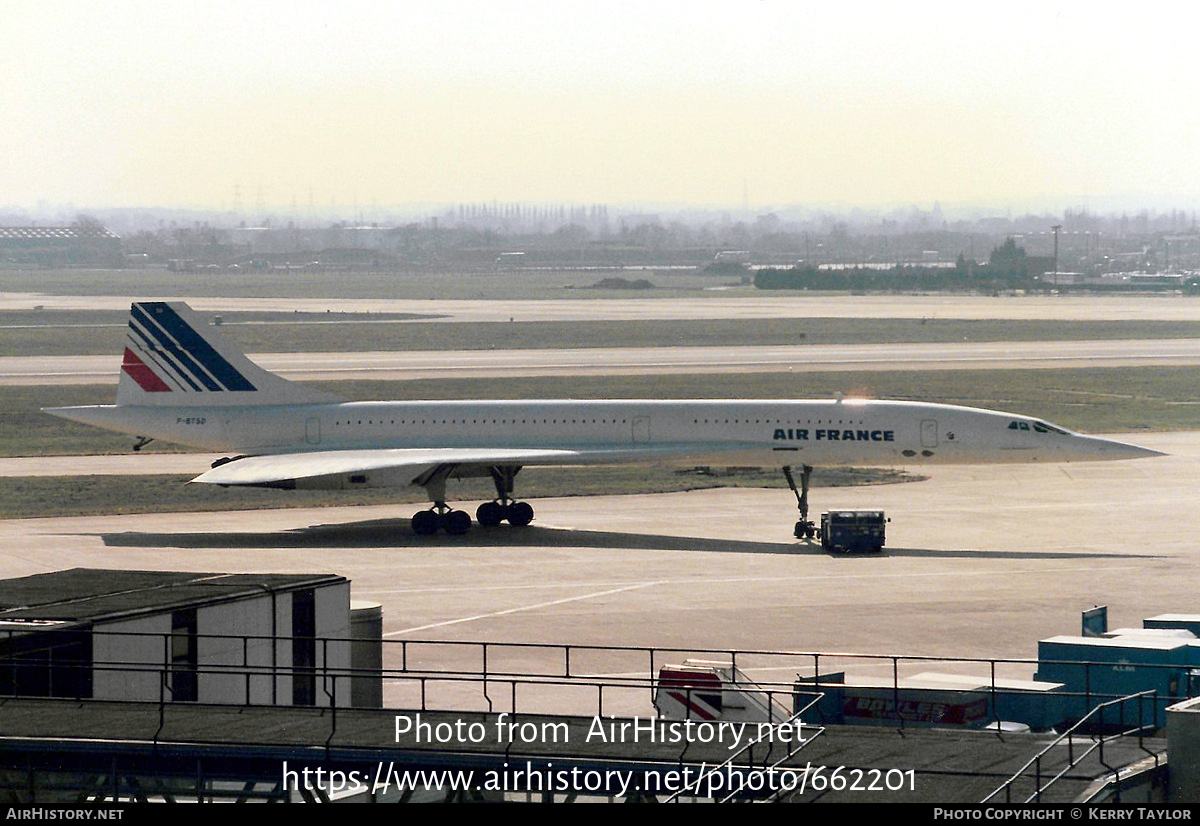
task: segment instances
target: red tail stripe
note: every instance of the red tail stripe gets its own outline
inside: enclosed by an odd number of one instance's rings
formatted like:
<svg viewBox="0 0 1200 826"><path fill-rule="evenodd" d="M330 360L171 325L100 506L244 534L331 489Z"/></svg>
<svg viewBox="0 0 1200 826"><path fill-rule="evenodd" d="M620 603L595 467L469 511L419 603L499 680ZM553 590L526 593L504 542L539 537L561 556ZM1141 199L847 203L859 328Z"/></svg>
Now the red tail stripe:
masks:
<svg viewBox="0 0 1200 826"><path fill-rule="evenodd" d="M127 347L124 352L122 371L129 375L145 392L171 392L171 388L148 366L142 361Z"/></svg>

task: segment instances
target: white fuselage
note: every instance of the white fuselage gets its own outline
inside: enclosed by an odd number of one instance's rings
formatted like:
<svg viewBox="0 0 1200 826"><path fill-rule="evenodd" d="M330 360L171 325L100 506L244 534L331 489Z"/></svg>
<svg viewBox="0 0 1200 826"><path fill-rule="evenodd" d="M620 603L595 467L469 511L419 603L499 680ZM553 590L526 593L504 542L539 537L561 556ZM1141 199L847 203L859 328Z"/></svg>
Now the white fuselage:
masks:
<svg viewBox="0 0 1200 826"><path fill-rule="evenodd" d="M655 447L656 461L693 465L843 465L884 466L946 463L1063 462L1134 458L1155 453L1123 442L1078 434L1026 416L974 408L928 403L844 399L840 400L679 400L549 400L366 402L292 405L147 407L125 405L70 408L70 418L111 429L212 450L243 454L401 448L613 448L616 463L623 448L634 454Z"/></svg>
<svg viewBox="0 0 1200 826"><path fill-rule="evenodd" d="M471 527L470 515L447 507L446 482L450 478L491 477L497 499L481 504L475 518L484 526L528 526L534 510L513 498L513 478L524 467L665 464L680 466L748 466L800 468L799 490L790 470L783 474L796 494L800 515L794 535L811 539L815 527L806 519L809 472L813 466L896 466L950 463L1064 462L1135 458L1156 452L1110 440L1077 434L1030 417L989 410L930 403L861 400L513 400L349 402L263 370L183 302L133 302L117 386L116 405L48 408L53 415L141 437L148 438L229 453L191 481L200 484L324 490L415 486L423 488L434 506L413 516L413 532L461 534Z"/></svg>

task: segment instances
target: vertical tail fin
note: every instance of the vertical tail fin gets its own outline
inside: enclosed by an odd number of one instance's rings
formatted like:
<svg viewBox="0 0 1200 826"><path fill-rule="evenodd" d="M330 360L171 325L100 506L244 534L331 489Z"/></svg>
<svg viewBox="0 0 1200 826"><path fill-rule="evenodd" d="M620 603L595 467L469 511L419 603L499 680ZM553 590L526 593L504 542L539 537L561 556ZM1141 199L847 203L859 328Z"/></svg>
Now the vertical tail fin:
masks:
<svg viewBox="0 0 1200 826"><path fill-rule="evenodd" d="M170 406L215 406L316 403L340 401L338 397L291 382L259 367L182 302L140 302L132 304L117 394L117 405Z"/></svg>

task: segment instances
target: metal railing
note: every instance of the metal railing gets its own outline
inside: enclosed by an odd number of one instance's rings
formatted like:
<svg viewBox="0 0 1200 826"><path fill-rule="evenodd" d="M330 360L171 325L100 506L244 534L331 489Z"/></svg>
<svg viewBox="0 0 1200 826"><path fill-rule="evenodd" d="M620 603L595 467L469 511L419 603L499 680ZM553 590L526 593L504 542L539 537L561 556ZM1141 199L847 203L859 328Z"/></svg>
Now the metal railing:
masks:
<svg viewBox="0 0 1200 826"><path fill-rule="evenodd" d="M307 731L328 757L349 742L338 734L356 680L383 681L393 695L407 694L413 702L390 707L435 712L539 716L555 719L645 714L661 686L659 668L694 657L728 664L731 679L721 683L722 690L760 694L769 726L803 724L816 738L843 711L830 692L848 687L832 668L848 668L881 676L873 690L891 696L891 705L875 722L901 727L931 722L909 713L902 702L907 676L931 664L969 665L988 676L976 676L979 687L961 691L987 697L986 721L1000 721L999 709L1008 695L1035 693L1004 685L1001 674L1054 665L1080 669L1073 682L1084 690L1043 694L1079 721L984 800L1012 800L1021 781L1032 781L1031 803L1083 761L1094 757L1119 787L1120 771L1108 764L1105 744L1135 736L1146 755L1159 758L1142 740L1159 726L1161 710L1176 697L1153 689L1118 697L1093 690L1112 663L811 652L414 640L373 641L384 649L383 669L354 668L351 649L364 641L347 638L315 638L313 662L292 663L291 636L231 634L190 636L196 646L195 662L171 659L182 633L100 630L93 631L0 631L0 698L27 697L152 704L121 737L132 741L209 743L203 731L186 728L186 709L198 707L292 707L291 683L296 677L314 681ZM743 772L781 767L800 749L789 746L780 756L760 736L704 775L737 765ZM603 759L628 767L704 765L701 754L686 740L677 751L659 749L640 759L609 757ZM548 756L538 745L513 740L492 752L506 758ZM1166 685L1165 668L1187 686L1185 665L1137 665ZM199 690L195 700L176 699L176 677L189 673ZM671 685L690 701L693 693L712 693L713 689ZM786 681L750 680L750 674L787 673ZM1066 746L1067 765L1061 769L1050 749ZM419 748L450 753L454 745L431 743ZM129 695L104 694L120 683ZM266 745L293 745L268 736ZM1125 720L1136 701L1136 718Z"/></svg>
<svg viewBox="0 0 1200 826"><path fill-rule="evenodd" d="M804 731L803 716L825 697L819 692L807 703L785 720L774 725L765 732L753 738L724 761L699 774L695 782L687 784L666 798L663 802L678 802L682 796L705 796L700 793L706 787L710 789L715 785L708 780L714 776L740 777L744 782L737 788L731 788L726 795L716 801L724 803L746 795L747 785L744 780L745 774L757 772L760 776L767 775L793 758L802 749L826 731L822 726L810 727L811 735L790 740L782 756L770 763L777 741L777 732L790 727L799 733ZM793 790L782 787L763 797L774 801ZM760 763L756 764L753 751L763 743L767 744Z"/></svg>
<svg viewBox="0 0 1200 826"><path fill-rule="evenodd" d="M313 679L317 693L307 705L348 706L349 685L355 679L381 679L394 690L408 684L415 692L414 703L423 711L439 704L429 696L432 685L478 683L481 701L489 711L503 704L515 711L519 694L534 686L588 686L595 692L594 713L605 713L605 699L620 689L647 688L663 664L695 657L728 663L735 677L728 688L753 691L756 683L738 682L738 673L781 671L791 675L787 682L759 682L776 692L791 694L842 686L842 678L831 669L850 667L863 672L887 672L874 690L892 694L883 719L899 727L928 722L908 712L901 700L905 679L918 667L953 664L988 673L977 677L981 688L962 688L962 693L987 694L986 721L1000 722L999 704L1004 696L1031 693L1022 688L1003 686L1000 672L1061 665L1081 669L1082 691L1056 692L1050 696L1081 700L1065 717L1075 720L1097 704L1119 699L1121 695L1094 690L1096 672L1112 670L1113 663L818 652L419 640L375 640L384 652L382 671L352 668L351 647L364 641L347 638L316 638L314 663L293 664L290 636L194 634L198 651L195 664L172 661L172 643L185 635L168 632L125 632L100 629L93 631L6 631L0 634L0 696L100 698L113 687L112 674L122 674L123 691L142 687L138 700L173 702L177 675L194 674L202 690L220 686L219 695L197 698L204 702L243 705L294 705L286 695L294 677ZM1180 675L1180 692L1155 691L1153 726L1158 728L1165 704L1186 698L1186 667L1175 664L1138 665L1152 674ZM98 658L84 656L78 644L87 638L86 655L98 648L119 652Z"/></svg>
<svg viewBox="0 0 1200 826"><path fill-rule="evenodd" d="M1159 754L1145 747L1144 736L1149 728L1145 720L1144 703L1147 699L1157 702L1157 694L1153 691L1144 691L1100 703L1019 769L1016 773L980 802L986 804L1003 792L1005 803L1012 803L1013 787L1022 779L1033 779L1034 791L1020 803L1041 802L1041 796L1047 789L1095 752L1101 766L1119 782L1119 770L1108 765L1104 756L1104 747L1108 743L1134 736L1138 737L1138 746L1153 759L1154 768L1158 766ZM1080 730L1094 724L1103 732L1105 711L1114 707L1119 709L1118 730L1112 734L1080 735ZM1044 783L1043 778L1048 772L1043 768L1051 759L1052 751L1057 749L1065 742L1067 749L1067 763ZM1125 728L1124 713L1125 705L1131 701L1137 701L1137 724L1130 728ZM1027 774L1032 767L1032 778ZM1077 748L1076 742L1083 739Z"/></svg>

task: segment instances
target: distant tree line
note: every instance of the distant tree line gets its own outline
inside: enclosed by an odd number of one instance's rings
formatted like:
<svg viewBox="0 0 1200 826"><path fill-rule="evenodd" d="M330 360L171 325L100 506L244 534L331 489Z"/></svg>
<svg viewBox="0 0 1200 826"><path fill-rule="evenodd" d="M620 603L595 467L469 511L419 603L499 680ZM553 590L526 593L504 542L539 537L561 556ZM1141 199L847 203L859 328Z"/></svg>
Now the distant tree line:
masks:
<svg viewBox="0 0 1200 826"><path fill-rule="evenodd" d="M1040 285L1038 278L1053 267L1052 259L1027 256L1024 250L1009 239L993 250L986 265L971 261L960 255L954 267L937 267L898 264L885 269L862 266L850 266L839 268L820 268L812 266L800 266L787 269L770 268L759 270L754 278L757 289L840 291L982 290L1035 289Z"/></svg>

